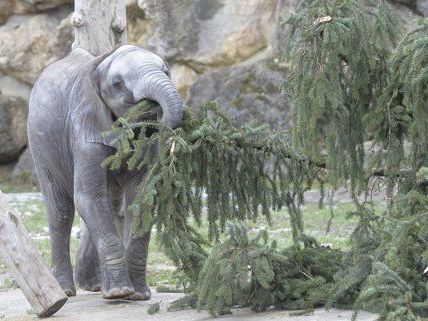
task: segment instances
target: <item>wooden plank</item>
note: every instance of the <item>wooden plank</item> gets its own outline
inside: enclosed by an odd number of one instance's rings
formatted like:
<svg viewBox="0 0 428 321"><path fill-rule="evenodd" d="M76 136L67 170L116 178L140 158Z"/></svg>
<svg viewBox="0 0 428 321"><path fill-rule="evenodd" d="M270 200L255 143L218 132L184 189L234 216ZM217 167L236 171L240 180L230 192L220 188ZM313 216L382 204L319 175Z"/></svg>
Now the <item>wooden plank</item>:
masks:
<svg viewBox="0 0 428 321"><path fill-rule="evenodd" d="M8 203L4 194L0 191L0 255L5 261L9 273L15 280L38 317L46 317L50 316L60 309L67 300L67 296L62 289L50 270L45 264L42 257L39 252L31 237L26 230L23 224L20 213L16 210Z"/></svg>

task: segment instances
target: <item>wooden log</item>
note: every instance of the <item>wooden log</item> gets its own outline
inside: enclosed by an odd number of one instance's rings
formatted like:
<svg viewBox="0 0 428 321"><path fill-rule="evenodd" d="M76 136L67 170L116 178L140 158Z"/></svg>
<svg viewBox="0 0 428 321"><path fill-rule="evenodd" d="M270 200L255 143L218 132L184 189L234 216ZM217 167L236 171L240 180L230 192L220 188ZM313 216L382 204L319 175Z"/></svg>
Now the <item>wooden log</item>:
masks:
<svg viewBox="0 0 428 321"><path fill-rule="evenodd" d="M68 299L66 295L50 270L45 264L42 257L39 252L31 237L26 230L23 224L20 213L16 210L8 203L4 194L0 191L0 255L5 261L8 271L15 280L38 317L46 317L50 316L60 309Z"/></svg>
<svg viewBox="0 0 428 321"><path fill-rule="evenodd" d="M126 27L126 7L125 0L75 0L75 10L70 21L75 28L75 39L72 48L82 48L97 56L107 53L119 45L125 44L127 40Z"/></svg>

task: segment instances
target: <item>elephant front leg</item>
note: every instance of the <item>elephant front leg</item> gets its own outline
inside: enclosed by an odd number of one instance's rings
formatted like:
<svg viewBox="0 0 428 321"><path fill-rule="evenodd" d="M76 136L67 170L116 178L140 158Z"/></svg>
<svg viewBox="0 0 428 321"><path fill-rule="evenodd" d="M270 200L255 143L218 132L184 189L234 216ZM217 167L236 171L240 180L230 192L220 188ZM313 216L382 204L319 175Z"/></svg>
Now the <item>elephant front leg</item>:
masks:
<svg viewBox="0 0 428 321"><path fill-rule="evenodd" d="M98 254L89 232L84 222L81 222L80 243L76 258L75 279L77 284L81 289L92 292L99 292L101 289L101 274ZM124 222L122 211L122 197L117 197L118 194L114 188L119 188L115 184L112 188L111 184L110 186L113 190L110 196L113 211L115 214L115 221L116 229L122 238L123 232L123 226Z"/></svg>
<svg viewBox="0 0 428 321"><path fill-rule="evenodd" d="M107 199L99 198L89 194L89 196L78 195L76 203L78 210L86 224L98 254L101 274L101 291L105 299L114 299L129 296L135 292L128 274L128 265L123 244L117 232L113 221L113 217L109 208L109 204Z"/></svg>
<svg viewBox="0 0 428 321"><path fill-rule="evenodd" d="M103 148L94 144L94 146L85 150L88 154L79 155L79 159L75 161L74 196L77 210L82 217L87 227L98 254L100 266L101 278L101 291L105 299L112 299L126 297L135 293L135 291L130 280L128 272L128 264L124 246L122 241L117 232L109 198L108 187L108 172L100 166L101 162L107 155L96 148Z"/></svg>

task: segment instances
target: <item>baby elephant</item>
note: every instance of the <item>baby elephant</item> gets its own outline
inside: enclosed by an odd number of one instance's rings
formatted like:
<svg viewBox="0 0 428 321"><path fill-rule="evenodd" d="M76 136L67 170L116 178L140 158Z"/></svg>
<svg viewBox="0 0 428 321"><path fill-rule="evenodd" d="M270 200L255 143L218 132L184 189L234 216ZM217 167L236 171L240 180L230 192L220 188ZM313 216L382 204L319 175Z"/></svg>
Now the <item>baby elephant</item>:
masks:
<svg viewBox="0 0 428 321"><path fill-rule="evenodd" d="M85 224L77 259L76 280L79 287L91 291L102 291L103 298L110 299L126 297L133 299L149 299L151 294L146 282L146 263L150 233L141 238L131 238L132 213L127 209L135 195L135 188L142 179L144 172L129 172L125 169L113 172L101 167L101 161L116 151L109 139L102 136L102 132L110 130L112 122L123 114L130 107L144 99L159 103L158 121L174 129L181 121L183 110L183 101L171 81L169 68L161 58L152 52L135 46L125 45L104 56L95 57L83 49L75 49L66 57L48 66L43 72L35 84L30 97L28 125L29 144L46 204L51 241L53 273L68 296L76 295L70 256L70 236L75 210L80 214ZM116 217L123 217L123 231L115 226Z"/></svg>

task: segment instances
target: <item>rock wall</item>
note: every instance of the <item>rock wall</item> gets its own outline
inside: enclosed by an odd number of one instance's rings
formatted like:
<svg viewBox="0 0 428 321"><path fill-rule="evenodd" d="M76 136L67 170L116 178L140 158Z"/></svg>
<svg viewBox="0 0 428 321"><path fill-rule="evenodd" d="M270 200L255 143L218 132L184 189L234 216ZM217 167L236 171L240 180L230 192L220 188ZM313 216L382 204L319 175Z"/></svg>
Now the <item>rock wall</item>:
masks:
<svg viewBox="0 0 428 321"><path fill-rule="evenodd" d="M248 0L244 1L228 0L182 0L173 2L169 0L136 0L128 2L128 34L129 42L141 45L156 52L167 60L172 66L173 79L184 97L188 98L189 90L201 75L219 68L239 66L243 64L252 64L262 60L272 59L275 55L278 41L276 30L280 22L279 12L285 10L289 12L294 6L295 0Z"/></svg>
<svg viewBox="0 0 428 321"><path fill-rule="evenodd" d="M127 26L129 42L151 49L165 58L171 66L173 81L190 106L197 106L211 100L219 102L226 113L235 116L239 124L250 120L268 123L274 128L283 128L289 125L288 108L281 97L281 87L284 81L283 67L277 58L281 47L281 23L293 10L298 0L127 0ZM0 0L0 163L16 161L27 145L25 124L29 93L32 85L46 65L64 56L69 52L73 38L73 30L69 20L73 9L73 0ZM401 0L402 4L419 13L428 13L428 0ZM29 158L27 152L24 156L27 164Z"/></svg>
<svg viewBox="0 0 428 321"><path fill-rule="evenodd" d="M68 17L73 8L71 0L0 0L0 163L15 162L27 147L26 123L28 108L28 103L31 87L44 67L48 64L66 55L69 50L73 36Z"/></svg>

